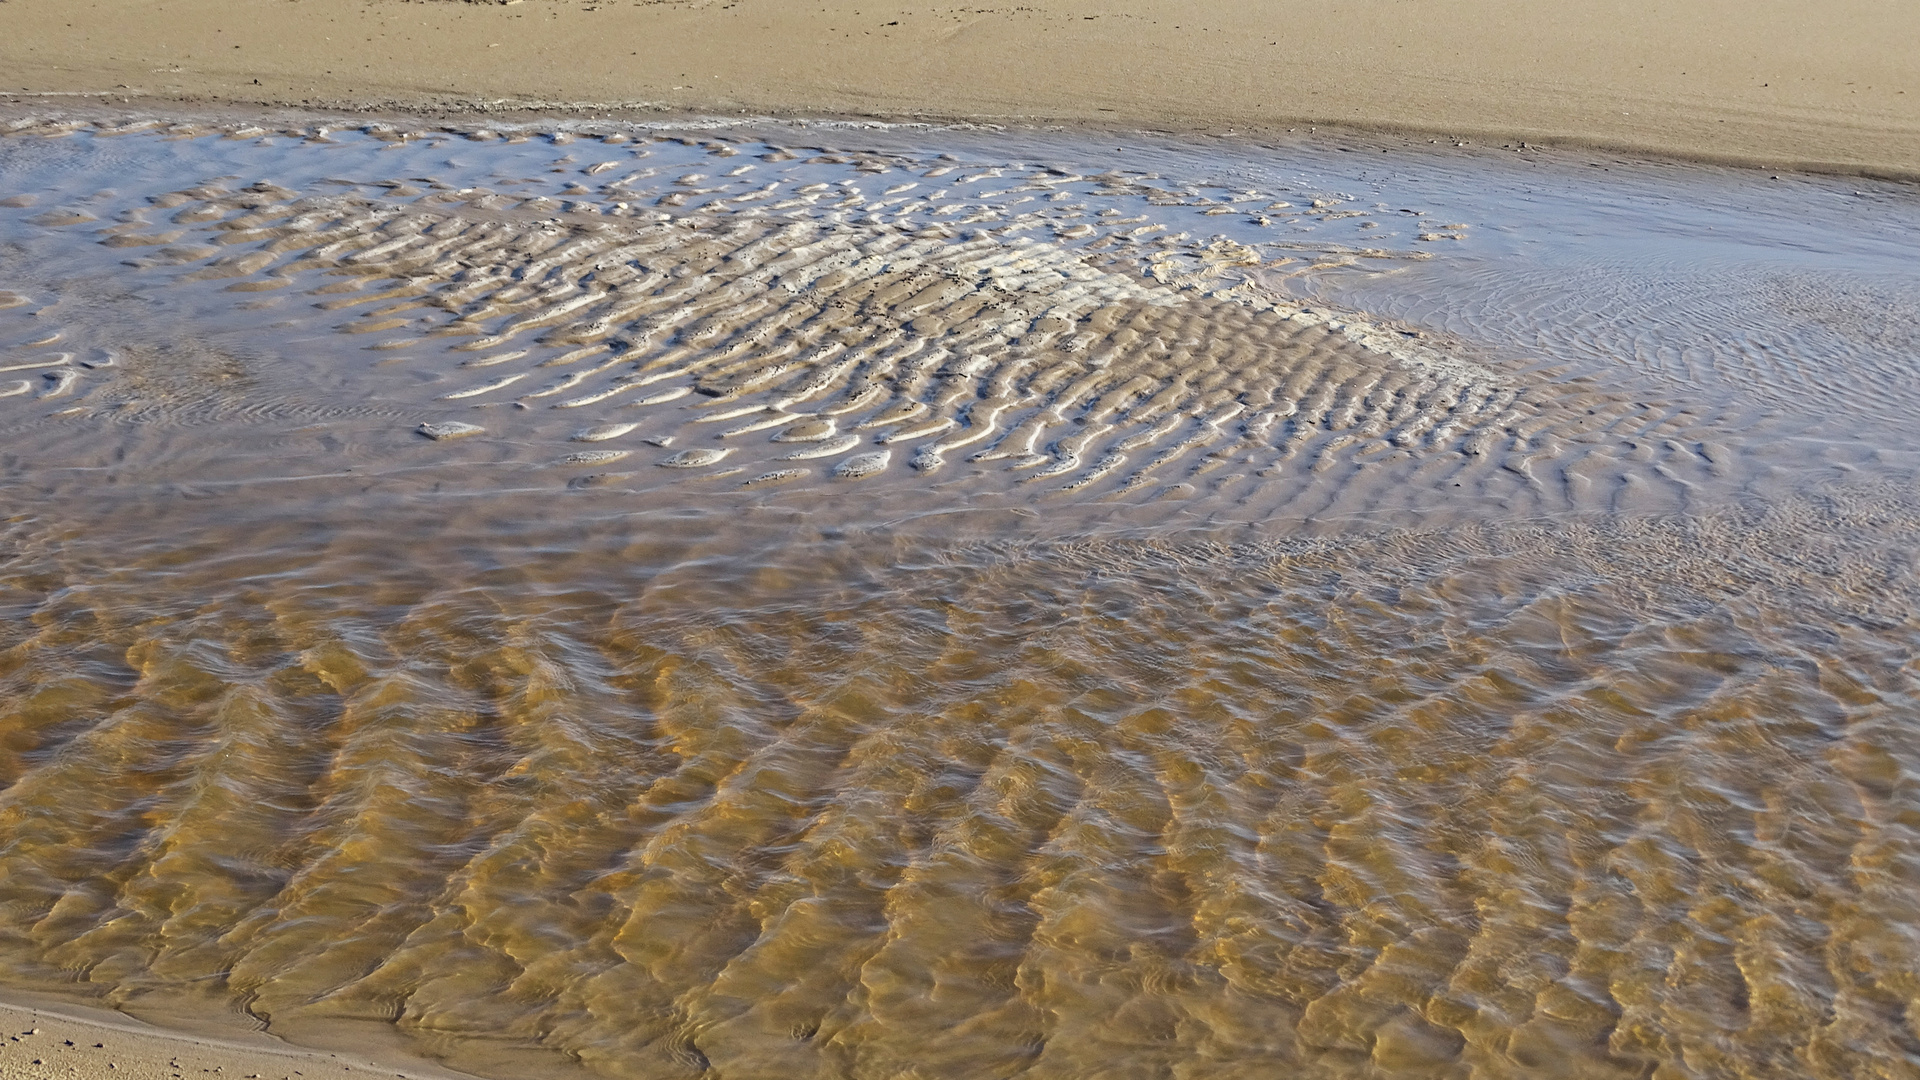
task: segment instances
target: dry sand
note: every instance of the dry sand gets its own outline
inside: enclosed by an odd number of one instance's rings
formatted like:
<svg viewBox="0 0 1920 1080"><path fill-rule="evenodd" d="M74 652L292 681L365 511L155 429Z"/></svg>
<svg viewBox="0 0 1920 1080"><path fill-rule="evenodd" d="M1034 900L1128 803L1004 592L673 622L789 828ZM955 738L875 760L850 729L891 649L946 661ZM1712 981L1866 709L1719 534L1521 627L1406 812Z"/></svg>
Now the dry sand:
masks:
<svg viewBox="0 0 1920 1080"><path fill-rule="evenodd" d="M1316 123L1495 141L1579 142L1691 157L1920 176L1920 6L1879 0L1608 0L1575 6L1534 0L1038 0L998 7L914 6L865 0L488 0L5 0L0 7L0 91L198 101L429 108L510 106L1108 123L1189 131L1274 132Z"/></svg>
<svg viewBox="0 0 1920 1080"><path fill-rule="evenodd" d="M0 1080L45 1080L62 1077L96 1077L111 1080L183 1080L187 1077L216 1077L227 1080L352 1080L356 1077L393 1077L408 1080L470 1080L466 1075L395 1054L367 1055L295 1048L262 1033L185 1034L154 1027L124 1015L82 1005L10 992L0 1011Z"/></svg>

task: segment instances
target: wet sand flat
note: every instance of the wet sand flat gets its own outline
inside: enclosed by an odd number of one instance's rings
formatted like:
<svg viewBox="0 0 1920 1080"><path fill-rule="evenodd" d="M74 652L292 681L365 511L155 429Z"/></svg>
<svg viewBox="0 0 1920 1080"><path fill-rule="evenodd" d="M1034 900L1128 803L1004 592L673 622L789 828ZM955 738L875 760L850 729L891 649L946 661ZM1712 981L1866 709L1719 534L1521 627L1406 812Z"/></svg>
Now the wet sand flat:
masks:
<svg viewBox="0 0 1920 1080"><path fill-rule="evenodd" d="M823 4L547 0L502 3L366 0L14 0L0 6L0 66L9 92L253 103L660 110L1106 123L1215 133L1335 124L1502 142L1568 140L1687 156L1910 174L1920 171L1920 70L1912 61L1920 8L1855 0L1813 6L1782 0L1708 0L1680 5L1634 0L1574 7L1508 0L1144 3L1051 0L1006 7L885 6L846 0Z"/></svg>
<svg viewBox="0 0 1920 1080"><path fill-rule="evenodd" d="M63 109L0 122L0 987L91 1002L167 1028L251 1031L340 1054L392 1051L499 1078L1429 1078L1911 1076L1920 760L1919 282L1920 206L1909 184L1548 152L1247 147L1209 139L793 122L691 123L161 116ZM64 1033L21 1050L23 1078L138 1074ZM158 1046L173 1076L290 1072Z"/></svg>
<svg viewBox="0 0 1920 1080"><path fill-rule="evenodd" d="M1567 156L1232 155L1175 140L1120 150L1086 137L850 132L787 124L689 130L365 125L361 128L8 120L0 237L20 255L0 315L0 431L18 447L8 474L75 505L101 497L100 468L117 492L191 485L316 484L327 474L398 493L604 484L704 514L730 503L791 509L873 524L903 513L1038 513L1049 529L1184 516L1291 528L1420 527L1526 514L1671 512L1803 490L1854 469L1911 469L1912 201L1898 184L1792 180L1701 166L1615 179Z"/></svg>

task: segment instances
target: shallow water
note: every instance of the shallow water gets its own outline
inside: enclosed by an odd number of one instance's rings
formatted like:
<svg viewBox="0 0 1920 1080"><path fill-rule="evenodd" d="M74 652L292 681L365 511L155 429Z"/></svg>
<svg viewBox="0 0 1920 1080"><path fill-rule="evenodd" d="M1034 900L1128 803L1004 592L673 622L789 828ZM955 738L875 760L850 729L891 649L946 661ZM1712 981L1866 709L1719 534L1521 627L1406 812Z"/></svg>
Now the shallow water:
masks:
<svg viewBox="0 0 1920 1080"><path fill-rule="evenodd" d="M0 601L0 970L11 985L62 988L155 1016L224 1011L315 1042L378 1025L463 1068L546 1075L570 1061L616 1076L1901 1076L1920 1072L1920 941L1915 940L1920 511L1914 496L1918 204L1906 189L1648 164L969 132L781 125L588 133L325 130L22 124L0 143L0 241L12 304L1 315L0 480L7 502Z"/></svg>

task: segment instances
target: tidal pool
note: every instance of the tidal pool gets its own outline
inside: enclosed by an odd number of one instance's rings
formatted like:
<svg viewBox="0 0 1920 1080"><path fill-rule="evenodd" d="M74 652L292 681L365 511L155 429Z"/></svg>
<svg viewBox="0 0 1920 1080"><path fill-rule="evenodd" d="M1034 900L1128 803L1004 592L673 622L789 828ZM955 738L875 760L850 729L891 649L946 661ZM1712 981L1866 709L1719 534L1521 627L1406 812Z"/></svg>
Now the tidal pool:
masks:
<svg viewBox="0 0 1920 1080"><path fill-rule="evenodd" d="M1560 154L820 124L448 126L281 116L253 121L18 117L0 144L0 986L79 995L170 1022L227 1018L316 1044L388 1041L484 1075L677 1077L1898 1076L1920 1071L1920 728L1919 198L1901 186Z"/></svg>

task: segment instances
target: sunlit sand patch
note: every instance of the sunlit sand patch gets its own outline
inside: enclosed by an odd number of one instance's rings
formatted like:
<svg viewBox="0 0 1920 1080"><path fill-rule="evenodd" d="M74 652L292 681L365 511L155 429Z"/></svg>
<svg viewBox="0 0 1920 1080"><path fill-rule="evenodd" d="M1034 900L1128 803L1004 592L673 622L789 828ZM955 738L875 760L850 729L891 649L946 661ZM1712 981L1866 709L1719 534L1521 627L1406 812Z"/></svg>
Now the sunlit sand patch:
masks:
<svg viewBox="0 0 1920 1080"><path fill-rule="evenodd" d="M31 223L45 227L56 228L95 222L97 218L83 210L72 208L49 210L30 219Z"/></svg>
<svg viewBox="0 0 1920 1080"><path fill-rule="evenodd" d="M63 367L71 362L73 358L71 353L60 353L38 359L32 362L0 365L0 372L13 372L40 369L50 369Z"/></svg>
<svg viewBox="0 0 1920 1080"><path fill-rule="evenodd" d="M812 470L805 468L788 468L766 472L742 482L744 486L764 486L789 482L809 476Z"/></svg>
<svg viewBox="0 0 1920 1080"><path fill-rule="evenodd" d="M732 453L732 448L711 449L707 448L697 448L678 452L656 463L667 468L686 469L700 468L718 463Z"/></svg>
<svg viewBox="0 0 1920 1080"><path fill-rule="evenodd" d="M842 460L833 470L834 476L840 479L860 479L885 471L891 459L891 451L883 450L853 455Z"/></svg>
<svg viewBox="0 0 1920 1080"><path fill-rule="evenodd" d="M832 418L802 421L787 427L772 438L776 442L823 442L837 435L837 425Z"/></svg>
<svg viewBox="0 0 1920 1080"><path fill-rule="evenodd" d="M596 442L611 440L627 434L637 429L639 425L632 423L618 423L592 427L576 432L572 437L573 441Z"/></svg>
<svg viewBox="0 0 1920 1080"><path fill-rule="evenodd" d="M445 440L469 437L484 434L485 429L477 425L454 421L421 423L418 428L419 433L433 440Z"/></svg>
<svg viewBox="0 0 1920 1080"><path fill-rule="evenodd" d="M597 450L572 453L561 460L564 465L594 465L620 460L630 455L631 451L623 450Z"/></svg>
<svg viewBox="0 0 1920 1080"><path fill-rule="evenodd" d="M863 440L859 435L846 434L827 438L818 445L806 447L781 455L779 460L808 460L840 455L862 444Z"/></svg>

